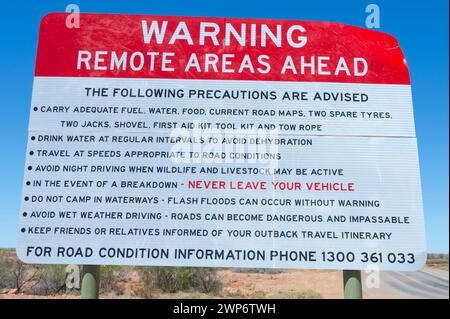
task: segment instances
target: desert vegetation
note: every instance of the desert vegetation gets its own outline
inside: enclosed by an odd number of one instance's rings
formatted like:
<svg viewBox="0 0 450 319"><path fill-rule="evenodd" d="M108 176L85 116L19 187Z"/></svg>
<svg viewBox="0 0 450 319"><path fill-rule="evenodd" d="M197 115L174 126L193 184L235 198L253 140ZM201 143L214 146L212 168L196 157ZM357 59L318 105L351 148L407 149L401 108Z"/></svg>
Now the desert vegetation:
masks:
<svg viewBox="0 0 450 319"><path fill-rule="evenodd" d="M449 256L448 254L440 253L429 253L427 257L427 265L433 268L435 268L440 269L445 271L449 271Z"/></svg>
<svg viewBox="0 0 450 319"><path fill-rule="evenodd" d="M250 269L244 268L224 269L201 267L144 267L122 266L100 266L100 294L102 298L280 298L301 299L322 298L321 294L311 289L300 290L290 289L280 291L272 289L269 284L268 289L260 289L251 283L251 279L272 281L275 275L286 273L286 270L274 269ZM78 298L80 294L80 285L71 279L72 274L65 265L37 265L25 264L18 259L13 249L1 249L0 254L0 295L20 295L25 297L51 297ZM82 274L82 266L71 266L77 268ZM245 278L249 279L249 283L244 282ZM238 281L241 285L235 285Z"/></svg>

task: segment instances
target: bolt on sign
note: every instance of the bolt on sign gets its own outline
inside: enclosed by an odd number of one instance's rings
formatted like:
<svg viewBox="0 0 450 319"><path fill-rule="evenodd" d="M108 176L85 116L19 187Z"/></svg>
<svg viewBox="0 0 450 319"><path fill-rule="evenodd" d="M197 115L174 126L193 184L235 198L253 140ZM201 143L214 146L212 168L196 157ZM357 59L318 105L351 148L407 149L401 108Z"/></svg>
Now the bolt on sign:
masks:
<svg viewBox="0 0 450 319"><path fill-rule="evenodd" d="M300 21L134 15L80 14L80 28L66 28L64 13L51 13L41 20L33 90L17 252L23 262L36 263L302 268L361 269L374 265L383 270L416 270L424 264L426 252L417 144L414 127L409 73L403 54L396 40L388 34L336 23Z"/></svg>

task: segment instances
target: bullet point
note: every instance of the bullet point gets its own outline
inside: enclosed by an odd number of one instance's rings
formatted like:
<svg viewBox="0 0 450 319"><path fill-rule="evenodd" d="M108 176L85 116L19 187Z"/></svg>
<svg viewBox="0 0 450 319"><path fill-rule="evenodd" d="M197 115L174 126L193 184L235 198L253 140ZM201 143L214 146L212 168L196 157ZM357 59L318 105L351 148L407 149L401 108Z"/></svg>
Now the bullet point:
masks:
<svg viewBox="0 0 450 319"><path fill-rule="evenodd" d="M29 200L29 197L25 197L24 200L27 201Z"/></svg>
<svg viewBox="0 0 450 319"><path fill-rule="evenodd" d="M34 107L33 110L36 111L39 109L36 107Z"/></svg>
<svg viewBox="0 0 450 319"><path fill-rule="evenodd" d="M33 155L34 153L34 151L30 151L29 154L29 155Z"/></svg>
<svg viewBox="0 0 450 319"><path fill-rule="evenodd" d="M21 231L23 233L27 230L24 228L22 228Z"/></svg>
<svg viewBox="0 0 450 319"><path fill-rule="evenodd" d="M32 182L28 181L26 183L27 186L31 185L31 183Z"/></svg>
<svg viewBox="0 0 450 319"><path fill-rule="evenodd" d="M35 140L35 136L31 136L31 140L35 141L33 140Z"/></svg>
<svg viewBox="0 0 450 319"><path fill-rule="evenodd" d="M27 215L27 213L25 212L23 212L23 217L26 217Z"/></svg>
<svg viewBox="0 0 450 319"><path fill-rule="evenodd" d="M32 166L28 166L28 170L32 171L30 170L32 170Z"/></svg>

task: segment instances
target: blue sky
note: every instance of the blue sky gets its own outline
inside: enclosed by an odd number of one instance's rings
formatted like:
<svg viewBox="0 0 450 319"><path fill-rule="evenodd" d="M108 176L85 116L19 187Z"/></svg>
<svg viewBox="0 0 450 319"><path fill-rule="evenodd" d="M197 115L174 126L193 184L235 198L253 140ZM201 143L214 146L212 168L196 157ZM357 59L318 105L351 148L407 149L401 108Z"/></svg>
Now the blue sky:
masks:
<svg viewBox="0 0 450 319"><path fill-rule="evenodd" d="M0 118L0 148L2 164L0 168L0 247L15 247L27 135L28 116L31 96L39 21L48 12L64 11L69 3L77 3L83 12L128 13L225 17L270 18L327 21L339 22L364 27L366 15L365 8L367 4L376 3L381 9L381 31L389 33L397 38L405 54L411 73L416 129L418 139L428 247L431 252L449 252L449 199L448 195L449 129L449 98L448 87L449 83L448 8L448 0L408 1L340 1L324 0L316 1L286 0L266 1L220 0L210 1L181 0L83 1L31 1L2 1L0 25L2 31L0 45L1 63L0 92L1 113Z"/></svg>

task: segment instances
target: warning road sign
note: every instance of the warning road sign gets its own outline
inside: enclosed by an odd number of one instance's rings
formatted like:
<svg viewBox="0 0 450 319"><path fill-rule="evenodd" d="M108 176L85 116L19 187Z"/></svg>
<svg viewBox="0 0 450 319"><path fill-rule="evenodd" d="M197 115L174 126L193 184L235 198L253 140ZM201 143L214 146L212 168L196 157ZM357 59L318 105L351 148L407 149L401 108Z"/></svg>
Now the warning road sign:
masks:
<svg viewBox="0 0 450 319"><path fill-rule="evenodd" d="M375 265L382 270L416 270L424 264L426 253L420 179L409 76L404 57L395 39L383 33L335 23L279 20L175 17L132 15L81 14L81 27L70 29L65 26L66 14L54 13L44 17L41 23L32 100L17 254L26 262L43 263L304 268L361 269Z"/></svg>

